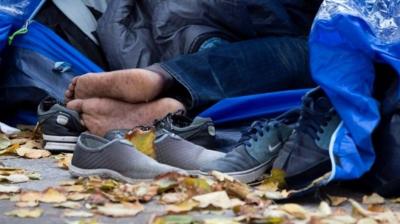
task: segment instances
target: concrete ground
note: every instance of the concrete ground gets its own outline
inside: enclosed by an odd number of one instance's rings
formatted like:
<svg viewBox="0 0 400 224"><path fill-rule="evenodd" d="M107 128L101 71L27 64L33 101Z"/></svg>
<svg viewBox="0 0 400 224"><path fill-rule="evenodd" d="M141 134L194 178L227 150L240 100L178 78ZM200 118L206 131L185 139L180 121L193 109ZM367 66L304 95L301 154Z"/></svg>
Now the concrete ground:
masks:
<svg viewBox="0 0 400 224"><path fill-rule="evenodd" d="M30 171L34 171L40 173L42 178L39 180L18 184L23 190L39 190L41 191L51 186L56 186L63 181L72 179L70 176L68 171L58 168L54 158L50 158L34 160L5 156L7 157L0 157L0 164L9 167L15 167L24 168ZM4 215L4 213L15 209L15 203L8 200L0 200L0 224L28 223L32 224L59 223L68 223L68 221L82 220L82 218L69 218L63 217L64 209L57 209L48 204L41 204L40 207L44 210L44 214L39 218L31 219L16 218ZM147 223L154 214L163 214L163 206L154 201L149 203L145 204L145 210L134 217L130 218L111 218L98 215L93 218L97 220L98 223ZM315 208L319 205L318 201L304 201L296 201L307 208ZM342 195L350 196L359 200L361 195L349 192L344 192L340 190L340 192L335 192ZM390 206L393 211L400 211L400 206L396 205L392 205ZM351 209L350 205L348 203L343 208L350 213ZM196 216L204 216L204 213L198 213L192 212L189 214ZM227 213L222 215L228 216L231 214Z"/></svg>

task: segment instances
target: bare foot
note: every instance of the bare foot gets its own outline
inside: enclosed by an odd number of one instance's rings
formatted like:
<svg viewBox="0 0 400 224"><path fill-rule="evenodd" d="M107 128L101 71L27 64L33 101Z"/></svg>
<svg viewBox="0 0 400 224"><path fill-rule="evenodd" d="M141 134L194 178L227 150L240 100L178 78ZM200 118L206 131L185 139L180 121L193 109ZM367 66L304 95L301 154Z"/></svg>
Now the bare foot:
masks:
<svg viewBox="0 0 400 224"><path fill-rule="evenodd" d="M163 76L151 71L143 69L129 69L125 70L122 70L110 72L98 73L90 73L74 78L65 93L65 96L67 103L73 99L104 98L110 98L131 103L148 102L156 98L162 91L166 81L164 80Z"/></svg>
<svg viewBox="0 0 400 224"><path fill-rule="evenodd" d="M81 117L85 125L91 133L101 136L104 136L109 130L118 129L127 129L142 125L148 125L153 123L155 119L160 119L169 114L186 108L177 100L170 98L163 98L148 103L134 104L126 103L124 102L106 98L92 98L90 99L78 99L71 101L67 104L67 107L82 112Z"/></svg>

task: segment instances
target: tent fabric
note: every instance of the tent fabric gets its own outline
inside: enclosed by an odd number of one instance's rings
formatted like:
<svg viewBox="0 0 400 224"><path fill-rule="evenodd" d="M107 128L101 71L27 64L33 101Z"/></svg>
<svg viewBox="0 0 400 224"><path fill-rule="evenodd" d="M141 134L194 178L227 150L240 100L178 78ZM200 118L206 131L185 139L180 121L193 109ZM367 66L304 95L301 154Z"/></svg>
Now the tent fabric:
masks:
<svg viewBox="0 0 400 224"><path fill-rule="evenodd" d="M400 69L400 0L372 0L368 1L354 0L325 0L314 22L309 42L310 46L312 77L321 86L329 97L344 122L335 133L336 137L330 149L333 168L330 180L356 179L369 170L375 159L375 155L371 137L373 131L380 121L379 102L373 98L373 87L375 78L374 63L377 62L391 65L398 73ZM398 101L399 94L392 100Z"/></svg>
<svg viewBox="0 0 400 224"><path fill-rule="evenodd" d="M254 120L261 117L270 117L286 111L295 107L300 106L301 98L309 89L301 89L297 90L291 90L245 96L229 98L222 100L201 113L199 116L206 117L211 117L216 124L220 125L228 123L244 121L245 120Z"/></svg>

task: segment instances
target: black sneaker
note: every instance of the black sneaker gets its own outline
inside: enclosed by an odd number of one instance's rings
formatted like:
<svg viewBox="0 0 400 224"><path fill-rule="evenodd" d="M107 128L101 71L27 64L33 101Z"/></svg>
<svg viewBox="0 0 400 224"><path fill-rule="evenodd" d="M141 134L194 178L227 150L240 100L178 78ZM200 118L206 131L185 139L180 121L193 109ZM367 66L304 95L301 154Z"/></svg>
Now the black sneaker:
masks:
<svg viewBox="0 0 400 224"><path fill-rule="evenodd" d="M265 119L254 122L247 131L243 133L238 145L230 152L226 154L223 158L213 161L202 167L202 171L207 172L214 170L225 173L241 181L246 183L254 181L263 176L266 171L271 168L274 160L282 147L292 133L295 125L299 117L299 110L296 109L283 114L274 119Z"/></svg>
<svg viewBox="0 0 400 224"><path fill-rule="evenodd" d="M84 130L85 132L85 127L81 124L80 119L79 113L73 110L68 109L61 103L57 102L57 100L51 97L47 97L42 100L38 107L37 113L38 113L39 126L43 134L43 139L45 143L44 148L48 150L57 151L73 151L79 136Z"/></svg>
<svg viewBox="0 0 400 224"><path fill-rule="evenodd" d="M213 148L216 133L215 128L213 122L210 118L196 117L192 119L184 115L182 110L177 112L169 114L162 119L161 120L157 120L154 124L157 130L163 129L175 134L195 144L208 148Z"/></svg>
<svg viewBox="0 0 400 224"><path fill-rule="evenodd" d="M314 180L331 171L331 163L329 153L329 148L333 134L338 127L341 120L327 97L324 93L322 89L318 87L305 95L302 100L301 115L295 130L283 147L274 163L273 167L285 171L287 187L295 189L300 189L307 186Z"/></svg>

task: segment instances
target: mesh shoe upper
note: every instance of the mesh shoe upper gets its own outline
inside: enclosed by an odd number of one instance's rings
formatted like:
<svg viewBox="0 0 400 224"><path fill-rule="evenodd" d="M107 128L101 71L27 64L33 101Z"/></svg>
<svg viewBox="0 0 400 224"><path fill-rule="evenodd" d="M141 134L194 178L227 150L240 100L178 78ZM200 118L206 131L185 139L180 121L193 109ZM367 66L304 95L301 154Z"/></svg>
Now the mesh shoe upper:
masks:
<svg viewBox="0 0 400 224"><path fill-rule="evenodd" d="M77 136L84 131L85 131L85 127L80 123L80 118L79 113L73 110L68 109L51 97L46 97L39 105L37 110L39 123L43 133L46 135L63 136Z"/></svg>
<svg viewBox="0 0 400 224"><path fill-rule="evenodd" d="M286 174L286 180L289 187L294 188L300 188L304 187L313 181L331 170L331 166L329 154L329 147L332 137L340 122L340 118L321 88L316 88L304 96L303 99L300 118L298 124L293 133L283 147L274 163L274 168L284 170Z"/></svg>
<svg viewBox="0 0 400 224"><path fill-rule="evenodd" d="M242 134L242 137L236 147L224 157L206 165L201 170L207 171L216 170L222 172L238 172L252 169L263 164L267 167L271 166L274 158L275 158L285 142L293 131L291 125L297 121L298 117L298 110L294 110L286 113L272 120L260 120L253 123L247 131Z"/></svg>

